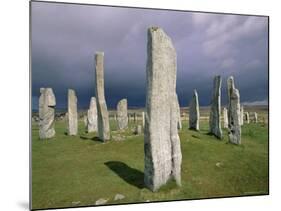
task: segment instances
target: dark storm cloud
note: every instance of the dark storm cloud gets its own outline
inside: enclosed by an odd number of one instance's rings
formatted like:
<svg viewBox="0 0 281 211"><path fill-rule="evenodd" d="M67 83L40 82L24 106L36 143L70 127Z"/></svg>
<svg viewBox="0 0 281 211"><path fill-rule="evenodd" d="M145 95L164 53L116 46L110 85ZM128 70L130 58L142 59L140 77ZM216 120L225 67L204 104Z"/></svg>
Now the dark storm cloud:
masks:
<svg viewBox="0 0 281 211"><path fill-rule="evenodd" d="M96 51L105 51L105 89L108 106L113 108L121 98L128 98L129 106L145 106L145 83L146 45L147 27L155 25L162 27L172 39L177 51L178 64L177 89L181 105L186 106L191 97L193 89L197 89L201 105L208 105L210 100L213 75L222 75L223 79L222 103L226 103L226 77L234 75L237 87L240 88L241 102L267 102L267 66L268 62L267 55L267 18L263 17L212 14L154 10L133 9L65 4L32 2L32 87L33 105L36 109L40 87L53 87L57 100L57 107L66 107L67 89L72 88L76 90L78 98L79 106L84 108L88 106L90 97L94 95L94 55Z"/></svg>

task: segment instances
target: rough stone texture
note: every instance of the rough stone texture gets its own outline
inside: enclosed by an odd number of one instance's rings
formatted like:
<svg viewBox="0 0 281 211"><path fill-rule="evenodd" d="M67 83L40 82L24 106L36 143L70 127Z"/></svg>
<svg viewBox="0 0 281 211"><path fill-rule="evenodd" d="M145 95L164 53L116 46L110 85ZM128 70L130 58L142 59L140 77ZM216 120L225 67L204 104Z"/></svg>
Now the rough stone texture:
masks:
<svg viewBox="0 0 281 211"><path fill-rule="evenodd" d="M68 89L68 135L77 135L78 131L78 121L77 104L77 98L74 90L70 89Z"/></svg>
<svg viewBox="0 0 281 211"><path fill-rule="evenodd" d="M127 104L127 99L123 99L119 101L117 105L117 124L119 129L122 130L127 128L128 126L128 121Z"/></svg>
<svg viewBox="0 0 281 211"><path fill-rule="evenodd" d="M180 109L180 105L178 100L178 96L176 95L177 110L178 119L178 123L177 124L178 130L181 130L182 128L181 114Z"/></svg>
<svg viewBox="0 0 281 211"><path fill-rule="evenodd" d="M110 138L109 114L107 108L104 92L104 53L102 52L97 52L95 56L95 93L97 106L98 116L98 136L100 140L105 141L109 140Z"/></svg>
<svg viewBox="0 0 281 211"><path fill-rule="evenodd" d="M223 123L224 128L228 128L228 113L227 108L224 107L223 112L223 117L224 125Z"/></svg>
<svg viewBox="0 0 281 211"><path fill-rule="evenodd" d="M258 115L255 111L253 114L253 121L254 123L258 123Z"/></svg>
<svg viewBox="0 0 281 211"><path fill-rule="evenodd" d="M193 96L190 102L189 109L189 128L195 130L199 130L199 123L200 117L199 104L198 95L196 90L194 90Z"/></svg>
<svg viewBox="0 0 281 211"><path fill-rule="evenodd" d="M119 200L121 200L125 198L126 197L122 194L116 194L114 198L114 201Z"/></svg>
<svg viewBox="0 0 281 211"><path fill-rule="evenodd" d="M144 129L145 126L145 112L142 112L142 123Z"/></svg>
<svg viewBox="0 0 281 211"><path fill-rule="evenodd" d="M87 116L86 114L83 118L84 125L87 130L87 124L88 124L87 120Z"/></svg>
<svg viewBox="0 0 281 211"><path fill-rule="evenodd" d="M181 185L181 165L182 157L177 125L178 121L176 87L176 52L171 40L161 28L155 27L148 28L147 58L146 77L147 90L146 97L146 106L144 142L145 161L144 174L144 182L147 187L153 191L157 191L162 185L166 184L169 179L174 179L178 185Z"/></svg>
<svg viewBox="0 0 281 211"><path fill-rule="evenodd" d="M239 90L235 88L233 75L230 77L229 77L227 81L228 95L228 127L229 131L228 133L229 141L234 144L241 144L241 131L240 118L241 118L240 111L240 99Z"/></svg>
<svg viewBox="0 0 281 211"><path fill-rule="evenodd" d="M105 199L102 198L98 199L95 203L95 205L102 205L107 203L108 199Z"/></svg>
<svg viewBox="0 0 281 211"><path fill-rule="evenodd" d="M97 110L96 99L95 97L91 97L90 105L88 110L87 113L87 130L90 134L90 132L94 132L98 131L98 127L97 114Z"/></svg>
<svg viewBox="0 0 281 211"><path fill-rule="evenodd" d="M245 112L245 123L249 124L250 123L250 119L249 112Z"/></svg>
<svg viewBox="0 0 281 211"><path fill-rule="evenodd" d="M135 128L134 134L135 133L137 135L141 135L142 133L142 126L141 125L137 125Z"/></svg>
<svg viewBox="0 0 281 211"><path fill-rule="evenodd" d="M40 88L40 92L41 94L39 98L39 135L40 139L46 139L51 138L55 136L54 122L55 118L55 109L56 101L52 88Z"/></svg>
<svg viewBox="0 0 281 211"><path fill-rule="evenodd" d="M133 114L134 122L135 124L137 120L137 114L135 113Z"/></svg>
<svg viewBox="0 0 281 211"><path fill-rule="evenodd" d="M244 123L244 110L243 106L240 106L240 125L242 126Z"/></svg>
<svg viewBox="0 0 281 211"><path fill-rule="evenodd" d="M211 134L215 135L218 139L222 139L222 133L220 117L221 117L221 76L215 76L214 78L213 89L213 93L211 107L209 122L210 134Z"/></svg>

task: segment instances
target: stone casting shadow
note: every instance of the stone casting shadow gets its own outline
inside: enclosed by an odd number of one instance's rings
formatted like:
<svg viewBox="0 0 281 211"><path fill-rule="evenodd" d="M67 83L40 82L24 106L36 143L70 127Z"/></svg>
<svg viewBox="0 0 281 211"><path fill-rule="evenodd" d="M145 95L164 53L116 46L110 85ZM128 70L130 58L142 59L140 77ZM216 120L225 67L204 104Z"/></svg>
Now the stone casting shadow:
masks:
<svg viewBox="0 0 281 211"><path fill-rule="evenodd" d="M136 169L130 167L126 164L122 162L118 161L109 161L104 163L106 166L114 172L121 178L129 184L134 186L140 189L144 188L144 173Z"/></svg>

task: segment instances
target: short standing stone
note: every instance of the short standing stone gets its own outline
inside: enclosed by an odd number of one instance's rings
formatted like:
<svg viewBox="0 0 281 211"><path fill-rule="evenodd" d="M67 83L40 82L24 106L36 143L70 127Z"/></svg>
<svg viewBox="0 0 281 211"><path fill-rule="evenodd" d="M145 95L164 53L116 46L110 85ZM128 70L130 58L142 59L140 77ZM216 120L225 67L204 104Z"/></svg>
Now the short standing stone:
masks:
<svg viewBox="0 0 281 211"><path fill-rule="evenodd" d="M224 107L223 112L223 119L224 125L223 123L224 128L228 128L228 113L227 108Z"/></svg>
<svg viewBox="0 0 281 211"><path fill-rule="evenodd" d="M249 124L250 122L249 112L245 112L245 123Z"/></svg>
<svg viewBox="0 0 281 211"><path fill-rule="evenodd" d="M78 121L77 104L77 98L74 90L70 89L68 89L68 135L77 135L78 131Z"/></svg>
<svg viewBox="0 0 281 211"><path fill-rule="evenodd" d="M135 128L135 132L133 132L137 135L138 135L142 134L142 126L141 125L137 125Z"/></svg>
<svg viewBox="0 0 281 211"><path fill-rule="evenodd" d="M55 110L56 100L52 88L40 88L40 92L41 94L39 98L39 135L40 139L46 139L51 138L55 136L54 122L55 118Z"/></svg>
<svg viewBox="0 0 281 211"><path fill-rule="evenodd" d="M243 106L240 106L240 125L242 126L244 123L244 110Z"/></svg>
<svg viewBox="0 0 281 211"><path fill-rule="evenodd" d="M218 139L222 139L222 133L220 117L221 117L221 76L215 76L214 79L213 89L213 93L211 107L210 116L209 120L210 134L211 134L215 135Z"/></svg>
<svg viewBox="0 0 281 211"><path fill-rule="evenodd" d="M190 102L189 109L189 128L195 130L199 130L199 123L200 117L199 104L198 95L196 90L194 90L193 96Z"/></svg>
<svg viewBox="0 0 281 211"><path fill-rule="evenodd" d="M148 29L147 57L146 84L147 84L146 91L146 106L144 144L145 157L144 178L144 182L147 187L153 191L157 191L161 186L167 183L170 179L174 179L178 185L181 185L181 165L182 157L177 125L178 124L178 120L176 88L176 52L171 40L164 32L163 30L157 27L152 27Z"/></svg>
<svg viewBox="0 0 281 211"><path fill-rule="evenodd" d="M229 120L228 126L229 131L228 133L229 141L234 144L241 144L241 127L240 122L241 118L240 111L240 99L239 90L235 88L233 75L230 77L229 77L227 81L228 95L228 122Z"/></svg>
<svg viewBox="0 0 281 211"><path fill-rule="evenodd" d="M128 121L127 104L127 99L123 99L119 101L117 105L117 118L118 128L121 130L126 129L128 126Z"/></svg>
<svg viewBox="0 0 281 211"><path fill-rule="evenodd" d="M95 97L91 97L90 105L88 110L87 113L87 130L89 133L92 132L96 132L98 129L97 112L96 99Z"/></svg>
<svg viewBox="0 0 281 211"><path fill-rule="evenodd" d="M103 140L101 141L106 141L110 139L110 131L109 118L109 114L107 108L104 92L104 53L102 52L97 52L95 56L95 83L96 99L98 115L98 133L99 139Z"/></svg>

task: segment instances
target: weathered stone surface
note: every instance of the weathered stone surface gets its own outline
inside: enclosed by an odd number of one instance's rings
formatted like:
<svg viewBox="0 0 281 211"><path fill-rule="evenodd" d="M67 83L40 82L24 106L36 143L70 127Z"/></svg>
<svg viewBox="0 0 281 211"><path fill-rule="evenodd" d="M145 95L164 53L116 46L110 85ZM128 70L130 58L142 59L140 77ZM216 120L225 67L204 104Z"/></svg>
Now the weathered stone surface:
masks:
<svg viewBox="0 0 281 211"><path fill-rule="evenodd" d="M135 124L137 120L137 113L135 113L133 114L134 122Z"/></svg>
<svg viewBox="0 0 281 211"><path fill-rule="evenodd" d="M147 84L146 103L144 146L145 155L144 180L146 186L153 191L157 191L162 185L166 184L169 179L174 179L178 185L181 185L181 165L182 157L177 125L178 121L176 87L176 52L171 40L161 28L155 27L148 28L147 58L146 83Z"/></svg>
<svg viewBox="0 0 281 211"><path fill-rule="evenodd" d="M87 124L88 124L87 120L87 116L86 114L83 118L84 125L87 130Z"/></svg>
<svg viewBox="0 0 281 211"><path fill-rule="evenodd" d="M51 138L55 136L54 122L55 118L55 110L56 100L52 88L40 88L40 92L41 94L39 98L39 135L40 139L46 139Z"/></svg>
<svg viewBox="0 0 281 211"><path fill-rule="evenodd" d="M144 129L145 126L145 112L142 112L142 123Z"/></svg>
<svg viewBox="0 0 281 211"><path fill-rule="evenodd" d="M117 105L117 120L118 128L121 130L126 129L128 126L128 120L127 103L127 99L123 99L119 101Z"/></svg>
<svg viewBox="0 0 281 211"><path fill-rule="evenodd" d="M125 198L126 197L122 194L116 194L114 198L114 201L119 200L121 200Z"/></svg>
<svg viewBox="0 0 281 211"><path fill-rule="evenodd" d="M215 76L214 79L213 90L213 94L212 98L210 115L209 122L210 134L211 134L215 135L218 139L222 139L222 133L220 117L221 117L221 76Z"/></svg>
<svg viewBox="0 0 281 211"><path fill-rule="evenodd" d="M176 95L177 110L178 121L177 125L179 131L180 129L181 131L182 127L181 114L180 109L180 105L178 100L178 96Z"/></svg>
<svg viewBox="0 0 281 211"><path fill-rule="evenodd" d="M240 99L239 90L235 88L233 75L230 77L229 77L227 81L228 95L228 122L229 120L228 127L229 131L228 133L229 141L234 144L241 144L241 132L240 117L241 119L240 110Z"/></svg>
<svg viewBox="0 0 281 211"><path fill-rule="evenodd" d="M137 135L141 135L142 133L142 126L141 125L137 125L135 128L134 134L135 133Z"/></svg>
<svg viewBox="0 0 281 211"><path fill-rule="evenodd" d="M90 132L94 132L98 131L98 127L97 114L97 110L96 99L95 97L91 97L90 105L88 110L87 113L87 130L90 134Z"/></svg>
<svg viewBox="0 0 281 211"><path fill-rule="evenodd" d="M258 123L258 115L255 111L253 114L253 118L252 118L254 123Z"/></svg>
<svg viewBox="0 0 281 211"><path fill-rule="evenodd" d="M250 123L250 119L249 112L245 112L245 123L249 124Z"/></svg>
<svg viewBox="0 0 281 211"><path fill-rule="evenodd" d="M102 198L98 199L95 203L95 205L102 205L107 203L108 199L105 199Z"/></svg>
<svg viewBox="0 0 281 211"><path fill-rule="evenodd" d="M244 110L243 106L240 106L240 125L242 126L244 123Z"/></svg>
<svg viewBox="0 0 281 211"><path fill-rule="evenodd" d="M99 139L103 140L101 141L106 141L110 139L110 131L109 118L109 114L107 108L104 92L104 53L102 52L97 52L95 56L95 85L96 99L98 115L98 133Z"/></svg>
<svg viewBox="0 0 281 211"><path fill-rule="evenodd" d="M78 120L77 103L77 98L74 90L70 89L68 89L68 135L77 135L78 131Z"/></svg>
<svg viewBox="0 0 281 211"><path fill-rule="evenodd" d="M195 130L199 130L199 123L200 117L199 104L198 95L196 90L194 90L193 96L190 102L189 109L189 128Z"/></svg>
<svg viewBox="0 0 281 211"><path fill-rule="evenodd" d="M227 108L224 107L223 112L223 117L224 125L223 123L224 128L228 128L228 113Z"/></svg>

